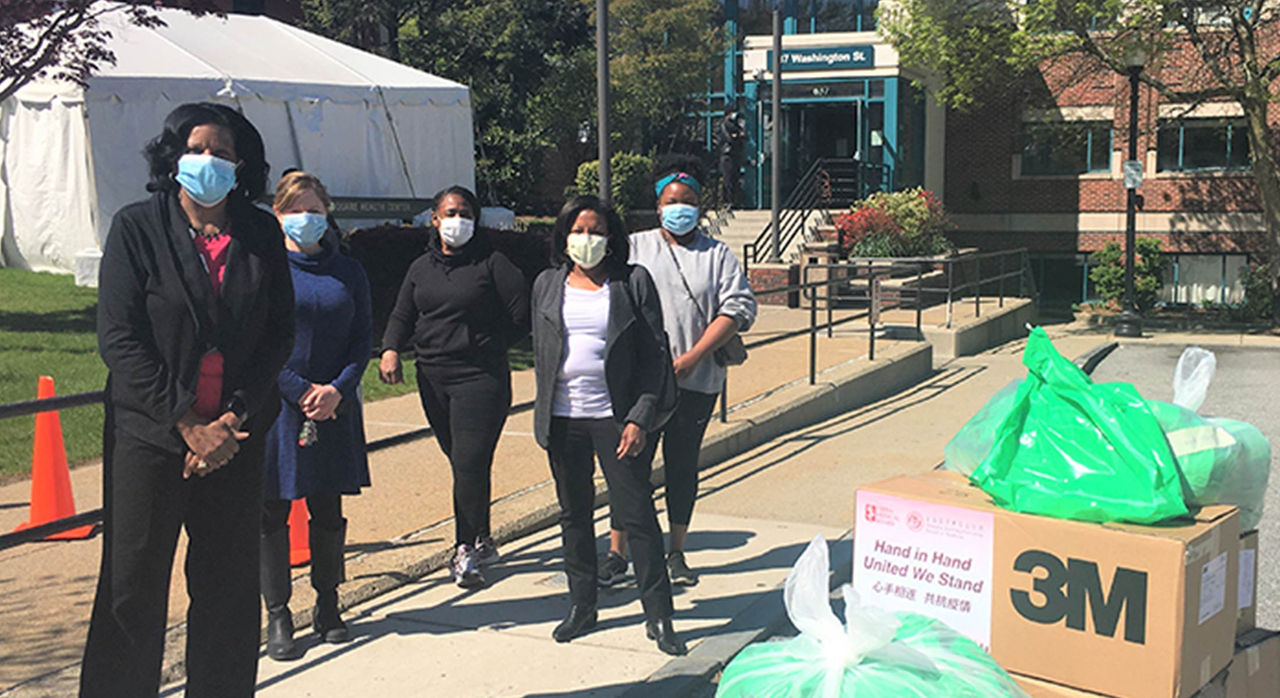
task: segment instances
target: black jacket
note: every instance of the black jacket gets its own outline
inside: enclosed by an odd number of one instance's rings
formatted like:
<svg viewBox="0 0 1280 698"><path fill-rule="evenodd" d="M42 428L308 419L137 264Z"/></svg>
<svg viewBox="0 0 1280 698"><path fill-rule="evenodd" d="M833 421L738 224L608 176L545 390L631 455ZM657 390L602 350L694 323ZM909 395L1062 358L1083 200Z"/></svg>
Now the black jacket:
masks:
<svg viewBox="0 0 1280 698"><path fill-rule="evenodd" d="M294 329L292 284L282 234L274 217L234 195L229 201L230 242L221 293L216 299L190 234L188 222L174 194L156 193L152 198L123 207L114 217L106 243L100 269L97 330L101 355L108 368L108 429L116 428L138 439L174 453L183 453L188 448L174 426L193 404L201 359L215 347L224 357L223 404L237 396L249 412L245 429L253 433L268 430L278 412L280 399L275 378L291 352Z"/></svg>
<svg viewBox="0 0 1280 698"><path fill-rule="evenodd" d="M615 420L620 428L629 421L649 433L664 425L675 407L677 389L663 324L661 307L656 288L647 270L640 265L627 265L626 269L611 273L609 279L609 316L605 352L605 379L610 395ZM563 266L543 271L535 281L532 295L533 319L532 323L536 389L534 413L534 432L537 442L545 449L548 445L557 378L563 359L565 340L563 313L564 288L569 269Z"/></svg>
<svg viewBox="0 0 1280 698"><path fill-rule="evenodd" d="M506 365L507 348L527 336L529 329L528 291L524 276L505 254L493 248L488 239L478 234L455 254L447 255L440 250L437 234L432 230L427 250L410 267L402 283L383 336L381 348L399 350L411 339L417 361L433 365L458 365L481 366Z"/></svg>

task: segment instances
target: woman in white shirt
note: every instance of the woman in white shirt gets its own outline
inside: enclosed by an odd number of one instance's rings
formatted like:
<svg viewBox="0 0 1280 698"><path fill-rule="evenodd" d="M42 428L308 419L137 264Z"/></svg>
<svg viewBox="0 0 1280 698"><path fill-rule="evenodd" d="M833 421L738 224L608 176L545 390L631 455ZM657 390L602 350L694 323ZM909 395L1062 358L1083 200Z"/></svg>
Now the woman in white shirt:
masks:
<svg viewBox="0 0 1280 698"><path fill-rule="evenodd" d="M664 546L652 499L649 459L639 458L651 431L659 429L675 406L676 388L663 330L661 305L649 274L641 267L628 264L628 235L617 213L594 197L578 197L566 204L558 216L552 235L552 267L537 277L532 296L536 384L534 430L538 443L547 450L561 508L561 525L571 604L567 617L552 632L557 642L566 642L596 626L597 576L593 522L594 500L594 460L598 457L607 482L614 513L629 536L648 635L665 654L683 654L686 648L672 627L671 587L664 562Z"/></svg>

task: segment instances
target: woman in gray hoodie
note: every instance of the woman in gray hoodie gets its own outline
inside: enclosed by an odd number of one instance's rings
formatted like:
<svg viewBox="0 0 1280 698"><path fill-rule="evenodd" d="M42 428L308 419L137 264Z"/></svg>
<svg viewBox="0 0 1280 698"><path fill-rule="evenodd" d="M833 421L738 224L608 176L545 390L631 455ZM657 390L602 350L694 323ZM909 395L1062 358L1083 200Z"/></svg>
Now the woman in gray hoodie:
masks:
<svg viewBox="0 0 1280 698"><path fill-rule="evenodd" d="M748 329L756 317L757 303L740 265L728 245L706 235L698 226L700 196L704 177L701 162L691 155L669 155L657 162L654 172L654 185L662 227L630 235L630 260L648 270L657 288L679 388L678 408L661 432L655 434L646 454L651 460L660 437L663 449L670 542L666 563L672 584L695 585L698 577L685 561L684 549L698 487L698 458L705 431L726 377L726 367L719 362L714 353L737 333ZM626 577L626 534L616 522L611 524L611 550L599 566L599 582L609 587Z"/></svg>

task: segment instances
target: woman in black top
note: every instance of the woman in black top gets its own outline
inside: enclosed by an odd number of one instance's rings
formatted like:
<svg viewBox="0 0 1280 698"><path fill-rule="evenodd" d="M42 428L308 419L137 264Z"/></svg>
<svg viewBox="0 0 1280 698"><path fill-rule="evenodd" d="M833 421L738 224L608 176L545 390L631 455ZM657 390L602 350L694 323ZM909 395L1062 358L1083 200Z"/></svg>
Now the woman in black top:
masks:
<svg viewBox="0 0 1280 698"><path fill-rule="evenodd" d="M491 467L493 455L511 403L511 386L507 350L527 334L529 318L527 284L519 269L474 228L479 205L471 191L456 185L435 195L428 250L412 264L402 284L383 337L380 370L382 381L396 384L403 380L398 350L411 339L416 359L419 394L427 419L452 467L456 546L451 568L455 582L465 589L484 585L480 566L497 560L498 554L490 532Z"/></svg>
<svg viewBox="0 0 1280 698"><path fill-rule="evenodd" d="M653 505L649 458L640 457L650 433L661 427L675 406L676 386L663 329L661 304L652 280L645 268L628 263L628 235L617 213L594 197L586 196L569 201L558 215L552 237L553 267L538 275L532 293L536 385L534 428L537 443L547 450L562 512L560 519L571 602L568 616L552 631L556 642L566 642L591 629L597 622L597 572L593 528L595 458L599 460L609 488L610 501L631 542L639 591L646 619L646 634L666 654L683 654L686 648L672 627L671 587L664 561L663 541Z"/></svg>
<svg viewBox="0 0 1280 698"><path fill-rule="evenodd" d="M167 116L162 133L146 147L152 197L125 207L115 215L105 245L100 272L97 326L100 352L109 370L104 431L104 539L101 569L80 679L81 696L144 696L158 693L164 644L170 574L180 527L187 531L187 696L252 696L255 684L260 626L258 564L265 437L280 407L275 377L290 354L293 336L293 294L281 231L274 217L252 205L264 193L267 169L260 134L241 114L225 106L200 102L180 106Z"/></svg>

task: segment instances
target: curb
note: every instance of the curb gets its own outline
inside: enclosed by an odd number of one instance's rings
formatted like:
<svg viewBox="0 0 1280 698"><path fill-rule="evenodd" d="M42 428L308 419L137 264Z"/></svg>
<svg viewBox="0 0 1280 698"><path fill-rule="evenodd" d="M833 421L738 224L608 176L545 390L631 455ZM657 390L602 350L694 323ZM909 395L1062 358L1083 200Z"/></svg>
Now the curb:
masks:
<svg viewBox="0 0 1280 698"><path fill-rule="evenodd" d="M923 342L895 356L882 358L849 374L842 372L846 363L827 368L828 379L821 378L796 399L710 435L702 446L698 468L734 457L790 431L826 420L848 410L869 404L920 382L932 373L932 345ZM444 549L388 572L361 580L360 584L339 590L339 609L344 611L432 574L448 565L453 551ZM494 540L500 545L545 530L559 522L560 507L554 501L494 528ZM165 664L161 674L161 688L185 678L186 623L169 627L165 639ZM749 630L753 624L733 619L728 639L720 640L709 639L695 648L693 655L709 667L721 653L738 643L737 650L755 640L760 631ZM47 688L78 684L79 662L11 687L0 695L48 695ZM742 615L755 619L781 610L781 600L768 592ZM294 612L294 626L303 630L311 625L312 609L308 607ZM652 480L656 484L664 483L665 473L660 453L655 457ZM607 502L607 485L602 482L596 486L595 509ZM674 695L665 687L653 695ZM662 680L684 679L685 672ZM261 636L265 642L265 627Z"/></svg>
<svg viewBox="0 0 1280 698"><path fill-rule="evenodd" d="M623 693L623 698L700 698L708 695L709 683L747 646L792 628L782 598L783 583L765 592L745 610L737 615L723 627L723 632L704 640L686 656L670 661L642 683ZM854 528L849 528L838 538L828 542L832 571L829 589L833 591L852 580ZM1101 343L1075 358L1073 362L1089 373L1118 347L1115 341Z"/></svg>
<svg viewBox="0 0 1280 698"><path fill-rule="evenodd" d="M622 694L622 698L693 698L704 695L709 683L738 653L751 644L792 629L780 591L785 587L784 583L762 593L758 599L723 627L723 632L702 641L686 656L670 661L640 684ZM847 530L836 539L828 542L832 572L829 589L834 590L851 581L853 550L853 528Z"/></svg>

